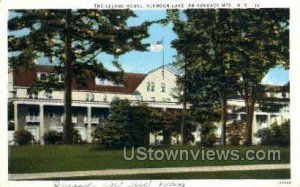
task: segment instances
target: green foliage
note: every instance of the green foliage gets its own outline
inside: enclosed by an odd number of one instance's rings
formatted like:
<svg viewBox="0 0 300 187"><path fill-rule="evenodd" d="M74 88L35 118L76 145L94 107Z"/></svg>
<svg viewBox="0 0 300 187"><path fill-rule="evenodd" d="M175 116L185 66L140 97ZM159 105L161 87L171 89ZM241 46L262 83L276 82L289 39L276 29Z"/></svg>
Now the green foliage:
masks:
<svg viewBox="0 0 300 187"><path fill-rule="evenodd" d="M81 143L82 139L80 133L79 135L79 131L76 129L72 129L72 137L73 143Z"/></svg>
<svg viewBox="0 0 300 187"><path fill-rule="evenodd" d="M114 148L127 146L130 147L145 146L149 145L149 133L155 134L153 136L163 135L163 144L170 144L171 136L177 136L180 132L180 111L174 110L165 110L149 108L147 105L139 103L135 105L130 105L130 102L128 100L124 100L116 99L111 104L110 113L108 121L108 124L100 128L101 127L96 128L92 134L94 141L107 147L112 147Z"/></svg>
<svg viewBox="0 0 300 187"><path fill-rule="evenodd" d="M26 130L18 130L20 131L16 131L14 134L14 141L19 145L25 145L30 143L35 140L34 139L33 135L28 131Z"/></svg>
<svg viewBox="0 0 300 187"><path fill-rule="evenodd" d="M72 113L71 109L72 101L72 88L73 80L76 80L76 87L80 89L87 86L87 81L96 77L112 80L117 84L123 82L123 71L117 59L122 55L133 50L142 51L146 51L149 44L142 42L144 39L149 37L148 30L149 26L154 23L160 23L159 21L145 22L136 26L127 26L127 20L136 16L132 10L98 10L76 9L55 10L45 9L43 10L14 10L10 12L14 14L9 20L8 25L9 34L8 39L8 46L10 54L9 62L9 66L16 72L35 67L34 61L40 57L44 57L57 67L53 73L64 74L64 84L60 83L52 78L42 82L38 81L27 91L30 93L36 93L43 90L47 92L64 89L65 95L65 109L66 117L64 127L63 143L72 143L72 126L71 119ZM113 65L117 68L118 72L112 72L106 69L101 61L96 57L101 53L114 56ZM25 35L18 35L20 30L26 30Z"/></svg>
<svg viewBox="0 0 300 187"><path fill-rule="evenodd" d="M241 121L235 121L228 125L227 133L228 131L229 143L232 145L240 145L240 142L244 140L245 136L244 138L244 133L245 123Z"/></svg>
<svg viewBox="0 0 300 187"><path fill-rule="evenodd" d="M53 144L62 143L63 138L63 134L62 132L58 132L55 130L51 130L49 131L44 134L44 138L45 144ZM78 130L77 129L73 129L72 132L72 137L73 143L81 143L82 141L81 135L80 135Z"/></svg>
<svg viewBox="0 0 300 187"><path fill-rule="evenodd" d="M253 112L255 104L260 98L262 92L260 83L270 69L279 66L289 67L289 14L288 9L249 9L245 10L233 9L218 9L214 10L204 9L190 9L177 13L172 10L169 14L170 20L174 21L174 30L179 37L172 44L177 50L179 54L182 58L179 62L179 66L185 72L185 76L180 83L186 87L189 102L197 104L209 100L226 108L226 99L238 91L245 101L247 117L247 144L252 144L252 130ZM222 124L226 124L226 110L221 110ZM179 18L180 13L184 13L187 18L183 20Z"/></svg>
<svg viewBox="0 0 300 187"><path fill-rule="evenodd" d="M105 78L113 80L117 82L122 82L122 76L118 73L109 72L96 57L100 52L115 56L113 63L121 73L122 71L121 67L117 60L119 56L133 50L146 51L149 44L142 42L143 39L149 37L148 28L152 23L160 23L161 20L147 22L134 26L127 26L127 20L137 15L131 10L86 10L82 9L66 10L54 10L46 9L44 10L14 10L10 12L15 15L8 22L9 35L8 40L9 51L13 53L10 57L9 62L10 66L16 71L20 71L29 68L34 68L34 60L40 57L44 57L48 58L50 62L61 67L55 69L55 73L63 73L66 64L66 59L69 54L66 54L66 48L70 47L73 74L78 83L77 87L84 86L89 76L97 75L101 78ZM38 82L34 86L37 90L62 89L64 85L61 85L53 78L43 82ZM15 31L28 30L24 35L17 35ZM66 37L71 38L71 45L67 47ZM94 73L84 77L86 69Z"/></svg>
<svg viewBox="0 0 300 187"><path fill-rule="evenodd" d="M201 136L200 134L201 138L201 145L204 147L211 147L215 144L216 140L215 131L216 130L216 126L211 122L203 122L205 123L201 124L201 128L200 130Z"/></svg>
<svg viewBox="0 0 300 187"><path fill-rule="evenodd" d="M62 133L60 133L54 130L50 130L52 131L49 131L44 134L44 138L45 144L55 144L62 141Z"/></svg>
<svg viewBox="0 0 300 187"><path fill-rule="evenodd" d="M259 130L255 135L256 137L261 138L261 144L264 145L272 145L289 146L290 144L290 122L288 121L280 125L276 124L278 123L273 123L271 126L271 128L264 128Z"/></svg>
<svg viewBox="0 0 300 187"><path fill-rule="evenodd" d="M149 108L143 105L134 106L130 106L130 102L127 100L123 100L115 99L111 104L110 113L107 125L102 128L97 128L92 134L94 140L101 144L103 144L108 147L138 146L148 145L149 141L149 135L150 129L149 129L151 121L150 118L150 114Z"/></svg>
<svg viewBox="0 0 300 187"><path fill-rule="evenodd" d="M235 134L233 136L232 134L229 138L229 141L231 145L236 145L234 146L239 145L240 145L240 143L241 137L239 135Z"/></svg>

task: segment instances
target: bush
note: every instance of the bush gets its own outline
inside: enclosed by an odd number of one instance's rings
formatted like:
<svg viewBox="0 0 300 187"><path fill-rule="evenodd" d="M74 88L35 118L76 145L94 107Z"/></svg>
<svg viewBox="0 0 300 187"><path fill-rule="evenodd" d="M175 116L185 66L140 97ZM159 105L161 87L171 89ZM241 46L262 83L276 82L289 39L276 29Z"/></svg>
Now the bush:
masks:
<svg viewBox="0 0 300 187"><path fill-rule="evenodd" d="M54 130L50 130L52 131L49 131L44 134L44 138L45 144L55 144L59 142L62 142L62 138L63 134Z"/></svg>
<svg viewBox="0 0 300 187"><path fill-rule="evenodd" d="M44 138L45 144L56 144L60 142L62 142L63 137L63 133L62 132L58 132L54 130L51 130L49 131L44 134ZM80 135L78 130L77 129L73 129L72 134L73 139L73 143L80 143L82 142L81 135Z"/></svg>
<svg viewBox="0 0 300 187"><path fill-rule="evenodd" d="M239 135L235 134L234 134L229 137L229 141L231 145L240 145L240 143L241 137Z"/></svg>
<svg viewBox="0 0 300 187"><path fill-rule="evenodd" d="M263 145L269 145L273 144L270 142L274 141L271 139L273 139L271 129L269 128L264 128L259 130L258 130L256 134L255 135L256 137L261 138L261 142L259 142Z"/></svg>
<svg viewBox="0 0 300 187"><path fill-rule="evenodd" d="M216 128L216 127L213 123L209 122L206 122L201 125L200 133L201 131L201 145L205 147L211 147L215 144L216 140L216 136L214 132Z"/></svg>
<svg viewBox="0 0 300 187"><path fill-rule="evenodd" d="M202 137L201 141L201 145L204 147L211 147L215 144L216 140L216 137L214 133L209 133Z"/></svg>
<svg viewBox="0 0 300 187"><path fill-rule="evenodd" d="M102 128L97 128L92 134L94 141L107 147L117 148L126 146L129 147L135 147L148 145L149 141L150 126L152 121L150 120L151 110L145 105L131 106L129 100L123 100L115 99L111 104L109 119L107 124Z"/></svg>
<svg viewBox="0 0 300 187"><path fill-rule="evenodd" d="M34 137L33 136L29 131L25 130L19 130L21 131L16 131L14 134L14 141L19 145L24 145L28 144L32 141L34 141Z"/></svg>
<svg viewBox="0 0 300 187"><path fill-rule="evenodd" d="M278 123L273 123L271 126L271 128L264 128L259 130L255 135L256 137L261 138L261 144L264 145L270 145L289 146L290 144L290 122L288 121L280 125L276 124Z"/></svg>
<svg viewBox="0 0 300 187"><path fill-rule="evenodd" d="M73 143L81 143L82 140L81 135L80 135L78 130L73 128L72 135L73 139L72 137L73 141Z"/></svg>

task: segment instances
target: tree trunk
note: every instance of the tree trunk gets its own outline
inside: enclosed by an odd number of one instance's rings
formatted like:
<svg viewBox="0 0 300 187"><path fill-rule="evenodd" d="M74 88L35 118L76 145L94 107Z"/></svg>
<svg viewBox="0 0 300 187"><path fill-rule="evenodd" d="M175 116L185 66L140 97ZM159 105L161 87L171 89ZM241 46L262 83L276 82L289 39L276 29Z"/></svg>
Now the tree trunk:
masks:
<svg viewBox="0 0 300 187"><path fill-rule="evenodd" d="M185 127L186 129L186 121L187 109L186 94L186 87L184 84L183 93L183 107L182 116L181 131L181 144L185 144L187 143L186 136Z"/></svg>
<svg viewBox="0 0 300 187"><path fill-rule="evenodd" d="M249 87L246 86L244 89L245 93L245 98L246 116L246 138L245 145L250 146L252 145L252 129L253 117L255 104L255 100L253 95L254 93L251 87L249 91Z"/></svg>
<svg viewBox="0 0 300 187"><path fill-rule="evenodd" d="M221 116L222 132L222 140L221 140L223 145L226 145L226 131L227 115L227 98L225 93L223 92L225 91L221 91L219 92L221 103Z"/></svg>
<svg viewBox="0 0 300 187"><path fill-rule="evenodd" d="M66 14L65 33L65 53L64 74L64 116L63 137L63 143L66 144L71 144L73 143L72 136L72 132L73 128L72 123L72 62L71 35L70 31L71 23L71 10L66 10Z"/></svg>

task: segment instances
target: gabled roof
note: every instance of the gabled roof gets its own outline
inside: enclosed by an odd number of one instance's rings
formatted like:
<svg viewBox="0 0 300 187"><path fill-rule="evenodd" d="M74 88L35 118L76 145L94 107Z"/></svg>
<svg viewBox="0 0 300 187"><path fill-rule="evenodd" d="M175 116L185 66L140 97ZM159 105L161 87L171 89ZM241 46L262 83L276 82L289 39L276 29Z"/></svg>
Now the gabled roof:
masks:
<svg viewBox="0 0 300 187"><path fill-rule="evenodd" d="M167 70L174 74L178 76L180 76L181 73L180 72L176 67L170 64L165 65L161 66L160 66L148 72L148 74L149 74L163 68L165 68L165 70Z"/></svg>
<svg viewBox="0 0 300 187"><path fill-rule="evenodd" d="M96 85L94 79L89 79L86 88L78 89L75 81L72 86L74 90L92 91L101 92L118 93L129 94L133 94L136 89L139 85L144 79L146 75L145 74L129 73L125 73L124 76L125 82L125 86L112 86ZM26 87L30 87L34 84L37 77L37 72L40 72L51 73L55 72L54 67L55 66L37 65L34 68L18 72L14 74L14 86Z"/></svg>

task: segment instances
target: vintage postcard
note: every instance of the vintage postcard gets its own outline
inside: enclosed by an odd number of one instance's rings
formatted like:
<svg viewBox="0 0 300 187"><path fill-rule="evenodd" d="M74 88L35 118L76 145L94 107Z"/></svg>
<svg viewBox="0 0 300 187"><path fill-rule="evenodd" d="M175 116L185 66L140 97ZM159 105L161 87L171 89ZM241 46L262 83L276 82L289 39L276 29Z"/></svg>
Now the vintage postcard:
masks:
<svg viewBox="0 0 300 187"><path fill-rule="evenodd" d="M167 187L232 185L241 186L299 186L300 182L297 176L299 172L299 140L297 136L299 129L299 89L297 85L299 79L298 48L299 44L298 1L277 2L257 1L135 1L82 1L23 1L1 1L1 34L1 59L2 63L1 82L1 147L1 186L97 187L130 187L134 186L149 187Z"/></svg>

